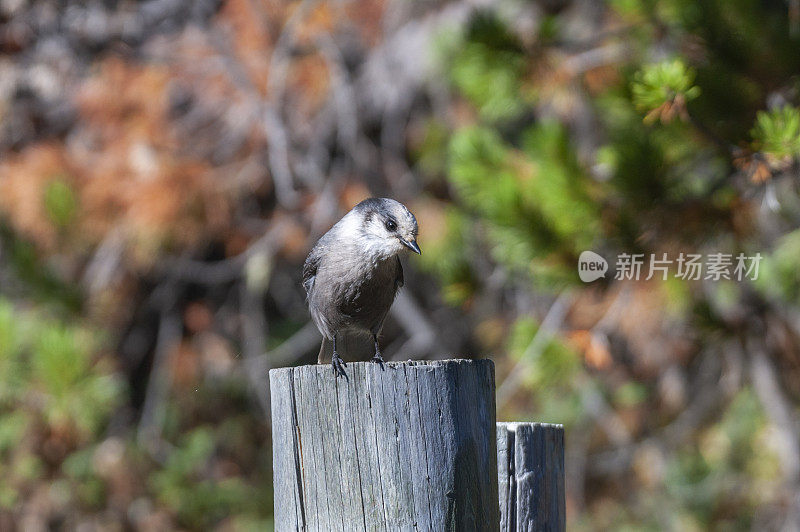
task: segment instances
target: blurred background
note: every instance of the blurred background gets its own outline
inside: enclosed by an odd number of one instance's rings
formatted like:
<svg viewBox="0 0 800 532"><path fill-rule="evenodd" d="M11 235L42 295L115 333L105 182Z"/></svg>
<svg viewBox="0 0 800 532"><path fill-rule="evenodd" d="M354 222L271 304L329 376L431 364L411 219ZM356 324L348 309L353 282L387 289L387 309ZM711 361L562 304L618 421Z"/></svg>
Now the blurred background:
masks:
<svg viewBox="0 0 800 532"><path fill-rule="evenodd" d="M268 368L315 362L320 337L306 311L299 271L310 246L347 210L370 194L402 200L419 218L422 255L404 258L406 283L383 330L384 353L389 359L490 357L496 362L498 420L562 422L566 427L568 528L575 530L797 530L800 524L800 202L798 192L800 133L800 0L589 0L411 1L150 0L141 1L0 0L0 530L268 530L272 525ZM762 254L757 280L615 280L613 273L586 285L577 278L577 255L590 248L613 262L619 253Z"/></svg>

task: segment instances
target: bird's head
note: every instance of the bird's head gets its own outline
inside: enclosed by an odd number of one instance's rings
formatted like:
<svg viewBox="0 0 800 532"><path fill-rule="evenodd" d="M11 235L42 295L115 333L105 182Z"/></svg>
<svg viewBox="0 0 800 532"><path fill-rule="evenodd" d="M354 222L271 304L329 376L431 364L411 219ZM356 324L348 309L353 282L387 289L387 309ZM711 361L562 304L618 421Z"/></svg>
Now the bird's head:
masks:
<svg viewBox="0 0 800 532"><path fill-rule="evenodd" d="M368 198L352 208L360 223L360 235L366 248L376 255L387 257L399 254L402 250L410 250L421 255L421 251L416 241L418 230L418 226L416 218L403 204L389 198Z"/></svg>

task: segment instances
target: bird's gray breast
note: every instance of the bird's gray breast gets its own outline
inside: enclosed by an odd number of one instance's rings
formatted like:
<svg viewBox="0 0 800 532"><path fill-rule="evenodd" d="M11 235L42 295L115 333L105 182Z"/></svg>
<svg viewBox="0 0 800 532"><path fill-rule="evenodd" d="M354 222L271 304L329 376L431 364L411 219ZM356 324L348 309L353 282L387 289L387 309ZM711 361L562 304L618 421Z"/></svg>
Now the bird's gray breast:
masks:
<svg viewBox="0 0 800 532"><path fill-rule="evenodd" d="M355 329L365 332L378 333L396 294L397 261L394 257L382 261L354 260L352 256L346 257L333 255L326 258L318 269L313 302L330 326L331 333L346 329Z"/></svg>

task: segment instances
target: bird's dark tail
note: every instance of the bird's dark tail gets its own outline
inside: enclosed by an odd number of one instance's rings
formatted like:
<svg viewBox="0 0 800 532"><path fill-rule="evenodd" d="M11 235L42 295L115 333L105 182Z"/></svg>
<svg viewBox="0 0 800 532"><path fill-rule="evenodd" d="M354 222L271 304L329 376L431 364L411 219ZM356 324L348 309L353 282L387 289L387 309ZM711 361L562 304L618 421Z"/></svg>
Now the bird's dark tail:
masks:
<svg viewBox="0 0 800 532"><path fill-rule="evenodd" d="M338 354L346 361L368 361L374 354L374 346L371 338L367 335L354 333L350 331L337 335L337 346ZM318 358L318 363L322 364L331 362L333 350L333 341L323 338L320 348Z"/></svg>
<svg viewBox="0 0 800 532"><path fill-rule="evenodd" d="M320 348L318 356L318 363L323 364L330 361L332 357L333 346L332 341L327 339L328 338L323 338Z"/></svg>

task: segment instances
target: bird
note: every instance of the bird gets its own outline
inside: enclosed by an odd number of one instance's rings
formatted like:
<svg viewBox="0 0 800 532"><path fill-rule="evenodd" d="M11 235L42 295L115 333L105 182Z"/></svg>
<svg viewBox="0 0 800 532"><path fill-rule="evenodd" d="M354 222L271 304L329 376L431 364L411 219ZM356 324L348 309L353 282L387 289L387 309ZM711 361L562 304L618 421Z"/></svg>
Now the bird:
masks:
<svg viewBox="0 0 800 532"><path fill-rule="evenodd" d="M337 348L337 337L354 334L371 338L374 346L374 354L371 360L383 366L384 362L378 341L385 319L398 291L404 284L403 268L398 255L406 251L422 254L417 242L418 226L416 218L404 204L389 198L368 198L357 204L317 241L305 261L302 272L302 281L311 318L323 336L317 363L324 364L323 354L332 347L331 365L335 377L346 377L346 364Z"/></svg>

